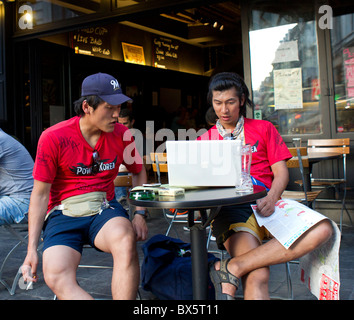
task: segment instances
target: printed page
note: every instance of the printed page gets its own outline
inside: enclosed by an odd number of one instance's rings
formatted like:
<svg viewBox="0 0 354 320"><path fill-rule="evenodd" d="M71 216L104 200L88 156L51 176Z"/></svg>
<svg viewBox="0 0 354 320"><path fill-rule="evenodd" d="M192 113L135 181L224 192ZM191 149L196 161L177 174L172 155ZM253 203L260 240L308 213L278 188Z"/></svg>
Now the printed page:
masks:
<svg viewBox="0 0 354 320"><path fill-rule="evenodd" d="M275 211L270 217L264 217L257 213L257 206L252 204L252 206L257 222L260 226L263 226L287 249L307 230L320 221L326 218L326 217L302 204L296 201L287 199L277 201Z"/></svg>
<svg viewBox="0 0 354 320"><path fill-rule="evenodd" d="M331 223L334 231L330 240L320 247L300 258L300 279L303 284L308 287L312 294L316 296L319 300L339 300L340 277L339 272L339 257L340 239L341 235L337 226L333 221L329 220ZM269 217L263 217L256 212L257 206L252 206L257 221L260 226L265 226L270 233L287 249L306 231L319 222L327 218L319 213L293 200L287 199L282 199L277 202L275 212Z"/></svg>

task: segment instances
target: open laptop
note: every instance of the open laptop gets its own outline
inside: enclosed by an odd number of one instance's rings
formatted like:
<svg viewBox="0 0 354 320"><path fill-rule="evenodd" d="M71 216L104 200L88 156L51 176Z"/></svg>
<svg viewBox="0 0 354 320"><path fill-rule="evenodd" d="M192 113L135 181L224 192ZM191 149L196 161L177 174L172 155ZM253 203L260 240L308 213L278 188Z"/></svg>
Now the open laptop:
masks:
<svg viewBox="0 0 354 320"><path fill-rule="evenodd" d="M234 186L240 177L241 173L241 142L233 140L197 140L193 141L167 141L166 146L169 186L191 187L199 187Z"/></svg>

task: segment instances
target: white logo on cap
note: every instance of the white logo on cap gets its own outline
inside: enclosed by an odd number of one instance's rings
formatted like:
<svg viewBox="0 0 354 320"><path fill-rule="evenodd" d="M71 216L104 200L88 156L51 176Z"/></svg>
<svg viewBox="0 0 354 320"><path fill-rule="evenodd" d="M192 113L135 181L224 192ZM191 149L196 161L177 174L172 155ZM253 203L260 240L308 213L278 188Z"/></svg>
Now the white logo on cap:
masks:
<svg viewBox="0 0 354 320"><path fill-rule="evenodd" d="M119 89L119 84L117 80L115 78L113 81L112 79L110 83L113 87L113 89L114 91Z"/></svg>

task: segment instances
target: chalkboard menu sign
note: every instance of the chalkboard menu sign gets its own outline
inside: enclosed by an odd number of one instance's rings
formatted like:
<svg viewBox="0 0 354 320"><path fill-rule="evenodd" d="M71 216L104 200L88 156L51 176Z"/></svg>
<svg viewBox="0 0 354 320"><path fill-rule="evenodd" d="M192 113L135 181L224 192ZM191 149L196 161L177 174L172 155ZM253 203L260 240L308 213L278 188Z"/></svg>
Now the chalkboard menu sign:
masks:
<svg viewBox="0 0 354 320"><path fill-rule="evenodd" d="M77 54L83 54L95 56L100 57L111 58L111 41L108 29L104 27L88 27L90 28L81 29L72 33L72 39L71 43L73 48Z"/></svg>
<svg viewBox="0 0 354 320"><path fill-rule="evenodd" d="M155 37L153 40L153 66L160 68L175 70L179 70L179 62L178 57L180 47L180 43L176 40L169 39L164 37Z"/></svg>

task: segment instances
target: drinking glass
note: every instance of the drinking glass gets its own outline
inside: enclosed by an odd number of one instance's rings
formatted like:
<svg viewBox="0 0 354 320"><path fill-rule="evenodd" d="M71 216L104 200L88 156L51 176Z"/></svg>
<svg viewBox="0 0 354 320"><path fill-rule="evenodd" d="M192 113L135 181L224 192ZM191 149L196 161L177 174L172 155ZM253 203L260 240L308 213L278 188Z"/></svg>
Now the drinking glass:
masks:
<svg viewBox="0 0 354 320"><path fill-rule="evenodd" d="M249 145L243 145L241 149L241 175L237 182L236 183L236 191L239 192L253 192L253 186L251 177L250 172L252 157L252 153L251 146Z"/></svg>

